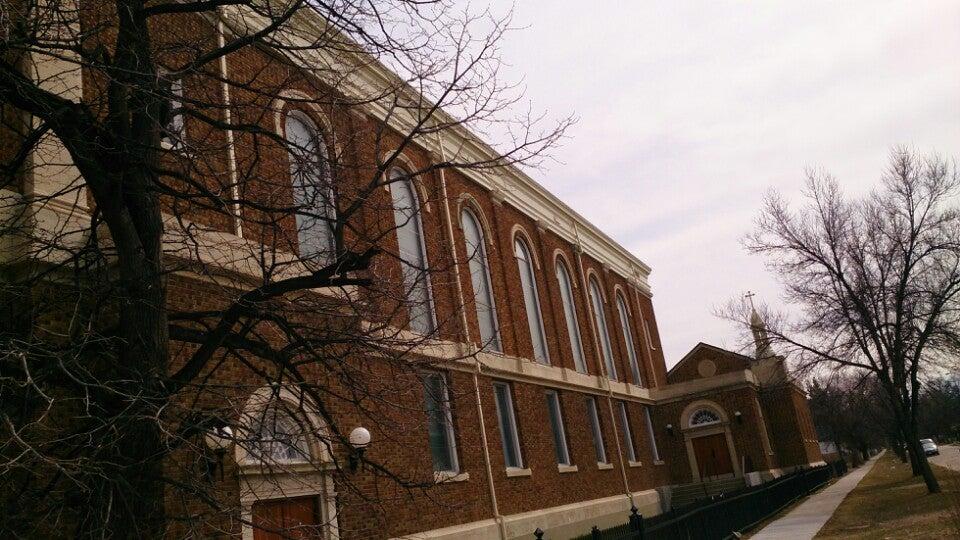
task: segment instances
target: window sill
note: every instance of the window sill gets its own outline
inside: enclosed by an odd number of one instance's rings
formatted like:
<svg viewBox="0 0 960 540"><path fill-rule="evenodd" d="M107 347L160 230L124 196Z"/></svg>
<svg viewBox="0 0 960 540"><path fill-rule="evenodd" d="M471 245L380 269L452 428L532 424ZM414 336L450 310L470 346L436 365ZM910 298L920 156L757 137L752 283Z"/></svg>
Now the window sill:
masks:
<svg viewBox="0 0 960 540"><path fill-rule="evenodd" d="M562 474L567 473L574 473L578 472L578 465L566 465L558 464L558 472Z"/></svg>
<svg viewBox="0 0 960 540"><path fill-rule="evenodd" d="M505 472L507 477L527 477L532 476L532 472L530 468L526 468L506 467Z"/></svg>
<svg viewBox="0 0 960 540"><path fill-rule="evenodd" d="M665 465L665 461L661 460L656 460L652 463L656 466L660 466Z"/></svg>
<svg viewBox="0 0 960 540"><path fill-rule="evenodd" d="M470 474L465 472L443 471L435 471L434 474L435 483L439 484L442 483L446 483L461 482L469 480Z"/></svg>
<svg viewBox="0 0 960 540"><path fill-rule="evenodd" d="M600 470L612 470L613 468L613 464L611 463L604 463L598 462L596 467Z"/></svg>
<svg viewBox="0 0 960 540"><path fill-rule="evenodd" d="M628 461L628 466L632 468L638 467L642 467L642 462L636 461Z"/></svg>

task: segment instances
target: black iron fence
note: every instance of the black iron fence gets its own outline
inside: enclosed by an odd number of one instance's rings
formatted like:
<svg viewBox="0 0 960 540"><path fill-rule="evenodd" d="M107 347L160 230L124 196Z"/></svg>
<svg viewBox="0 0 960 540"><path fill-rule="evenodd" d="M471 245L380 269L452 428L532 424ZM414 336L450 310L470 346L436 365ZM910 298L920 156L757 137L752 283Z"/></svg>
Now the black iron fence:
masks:
<svg viewBox="0 0 960 540"><path fill-rule="evenodd" d="M595 526L577 540L674 540L683 539L724 540L738 537L739 533L749 530L797 500L820 488L833 478L847 474L847 465L840 461L810 469L802 469L764 484L701 500L681 508L646 519L633 507L627 521L622 525L602 530ZM538 540L545 539L544 532L537 528L534 535Z"/></svg>

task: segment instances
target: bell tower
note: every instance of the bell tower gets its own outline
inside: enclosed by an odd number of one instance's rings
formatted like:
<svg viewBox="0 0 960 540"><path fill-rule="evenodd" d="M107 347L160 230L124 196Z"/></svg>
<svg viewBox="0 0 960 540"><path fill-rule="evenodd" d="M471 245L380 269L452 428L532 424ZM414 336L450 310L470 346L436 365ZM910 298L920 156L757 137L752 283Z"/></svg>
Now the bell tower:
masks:
<svg viewBox="0 0 960 540"><path fill-rule="evenodd" d="M746 296L750 302L751 311L749 323L754 340L755 353L751 368L762 386L786 383L789 379L784 363L784 358L773 351L765 322L755 308L753 301L754 293L748 292Z"/></svg>

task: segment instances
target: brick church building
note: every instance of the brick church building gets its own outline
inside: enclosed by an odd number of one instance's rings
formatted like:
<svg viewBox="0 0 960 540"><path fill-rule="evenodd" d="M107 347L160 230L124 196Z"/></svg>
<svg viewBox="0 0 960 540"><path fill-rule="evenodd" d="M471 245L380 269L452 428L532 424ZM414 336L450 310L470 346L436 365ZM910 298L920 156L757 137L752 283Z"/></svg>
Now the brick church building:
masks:
<svg viewBox="0 0 960 540"><path fill-rule="evenodd" d="M220 492L235 505L235 519L224 521L223 529L243 539L280 538L263 523L317 525L316 534L325 538L521 538L541 527L553 539L588 533L590 526L620 524L633 504L648 517L668 509L676 486L722 478L751 485L823 461L804 393L766 343L762 321L754 320L757 349L749 356L700 343L667 371L649 281L650 267L516 167L504 167L489 173L474 170L434 172L381 191L388 202L430 200L420 211L416 228L397 227L404 237L389 242L411 242L419 258L458 261L427 282L430 313L408 316L409 330L438 321L458 321L449 329L442 327L432 354L445 358L413 384L415 400L405 411L403 434L392 437L373 428L365 459L426 471L434 486L420 495L389 487L372 469L344 470L351 449L303 439L301 462L278 474L258 466L256 456L236 444L224 458ZM288 140L312 129L358 147L341 150L363 159L362 134L385 120L374 111L308 107L297 103L320 86L277 75L304 67L260 49L248 48L227 54L220 68L234 78L257 72L256 80L291 80L261 111L239 110L233 121L256 123ZM65 150L49 142L20 188L5 187L5 197L58 193L77 179ZM193 224L217 250L262 243L247 215L205 218L198 212ZM189 271L171 273L168 286L172 307L212 308L224 284ZM466 131L445 135L440 147L412 146L396 168L442 159L443 148L467 148L482 155L488 148ZM36 228L86 219L92 208L70 192L42 209L33 223ZM98 81L72 67L57 75L56 88L70 88L80 100L97 100ZM243 411L263 409L273 400L304 401L294 388L263 387L246 393ZM251 166L252 143L239 136L222 155L224 171ZM218 28L186 15L176 17L169 35L208 35ZM335 409L346 427L364 424L361 412ZM232 275L245 273L242 252L230 258ZM384 81L379 65L370 65L366 84ZM205 260L204 248L170 256ZM307 409L304 421L322 431L323 423ZM289 169L263 173L291 182ZM196 88L188 82L178 89L188 100ZM237 369L224 376L242 380L247 376ZM36 71L56 72L49 60ZM364 497L380 497L382 504L369 504ZM269 150L284 160L280 145ZM3 262L16 257L5 250Z"/></svg>

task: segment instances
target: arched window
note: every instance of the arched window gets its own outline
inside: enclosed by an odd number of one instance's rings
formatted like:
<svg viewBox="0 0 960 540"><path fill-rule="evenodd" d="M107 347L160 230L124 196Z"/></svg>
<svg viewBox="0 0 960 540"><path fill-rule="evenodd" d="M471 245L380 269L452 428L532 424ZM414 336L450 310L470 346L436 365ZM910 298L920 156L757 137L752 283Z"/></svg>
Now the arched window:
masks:
<svg viewBox="0 0 960 540"><path fill-rule="evenodd" d="M605 317L603 305L603 298L598 284L596 278L591 277L589 284L589 294L593 308L593 313L595 321L596 329L598 333L605 365L609 378L613 380L617 380L617 374L613 359L612 345L610 339Z"/></svg>
<svg viewBox="0 0 960 540"><path fill-rule="evenodd" d="M707 425L719 423L721 420L717 413L709 409L699 409L691 415L689 423L691 427Z"/></svg>
<svg viewBox="0 0 960 540"><path fill-rule="evenodd" d="M629 313L623 297L618 291L616 295L617 307L626 349L634 382L637 386L642 386L642 382L640 374L638 360L634 345L629 318Z"/></svg>
<svg viewBox="0 0 960 540"><path fill-rule="evenodd" d="M314 123L301 111L291 111L285 117L285 136L289 145L290 165L290 174L292 179L300 255L305 259L316 259L326 265L335 259L335 245L331 223L335 216L329 159L327 147Z"/></svg>
<svg viewBox="0 0 960 540"><path fill-rule="evenodd" d="M558 259L556 263L556 271L557 277L560 287L560 293L562 301L566 325L569 337L574 361L577 371L585 374L587 370L582 345L582 341L577 318L571 281L569 275L563 262Z"/></svg>
<svg viewBox="0 0 960 540"><path fill-rule="evenodd" d="M411 329L425 335L433 332L436 328L431 296L425 244L420 216L420 204L413 184L403 169L395 168L389 172L390 187L393 203L397 238L404 282L405 294L408 305Z"/></svg>
<svg viewBox="0 0 960 540"><path fill-rule="evenodd" d="M518 236L515 240L515 254L518 264L524 301L535 359L542 363L549 363L548 353L544 328L541 314L532 258L526 245Z"/></svg>
<svg viewBox="0 0 960 540"><path fill-rule="evenodd" d="M468 263L479 325L481 343L485 348L497 351L502 351L496 316L495 304L493 296L486 252L484 233L476 216L469 208L464 208L461 213L461 226L464 232Z"/></svg>
<svg viewBox="0 0 960 540"><path fill-rule="evenodd" d="M255 418L252 427L252 437L250 453L253 457L267 463L292 463L309 461L310 453L303 421L299 421L288 411L277 403L266 408L263 413Z"/></svg>

